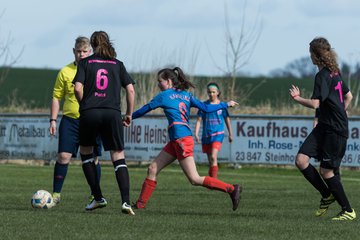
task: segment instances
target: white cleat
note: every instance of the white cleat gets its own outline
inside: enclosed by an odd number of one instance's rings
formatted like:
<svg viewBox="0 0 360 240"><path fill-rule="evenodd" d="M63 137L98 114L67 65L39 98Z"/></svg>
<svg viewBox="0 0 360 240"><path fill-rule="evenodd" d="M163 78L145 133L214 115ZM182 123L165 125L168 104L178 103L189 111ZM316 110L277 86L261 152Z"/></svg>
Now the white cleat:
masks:
<svg viewBox="0 0 360 240"><path fill-rule="evenodd" d="M84 208L87 210L93 210L98 208L102 208L107 206L107 202L105 198L103 198L99 201L97 201L94 199Z"/></svg>
<svg viewBox="0 0 360 240"><path fill-rule="evenodd" d="M133 215L131 216L135 215L134 211L132 210L131 205L130 205L125 202L122 206L122 213L130 215Z"/></svg>

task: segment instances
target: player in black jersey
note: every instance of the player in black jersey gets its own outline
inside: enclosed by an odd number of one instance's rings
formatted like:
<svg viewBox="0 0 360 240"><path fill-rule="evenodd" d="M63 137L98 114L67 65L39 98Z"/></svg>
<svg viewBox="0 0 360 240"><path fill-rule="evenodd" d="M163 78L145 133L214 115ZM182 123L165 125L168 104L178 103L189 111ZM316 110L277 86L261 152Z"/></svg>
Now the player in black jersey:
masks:
<svg viewBox="0 0 360 240"><path fill-rule="evenodd" d="M313 128L315 128L318 123L319 115L320 117L320 108L316 108L315 110L315 114L313 122ZM341 181L340 170L340 166L338 167L333 169L334 173L334 175L338 175L338 177Z"/></svg>
<svg viewBox="0 0 360 240"><path fill-rule="evenodd" d="M105 151L110 151L111 159L114 165L117 182L120 190L122 201L122 212L127 214L134 215L133 209L131 209L129 193L129 174L125 161L124 148L123 125L129 126L131 122L131 117L133 112L135 91L133 86L134 82L128 73L123 63L116 59L116 52L112 45L106 32L102 31L97 31L92 34L90 41L94 54L80 61L76 75L73 81L75 85L75 95L80 104L80 127L79 131L80 139L80 151L82 162L83 171L94 195L94 200L86 206L86 210L93 210L97 208L105 207L107 203L101 192L94 163L93 148L96 144L96 137L99 133L101 137ZM122 120L120 108L121 104L120 99L120 94L121 88L125 88L127 105L125 119Z"/></svg>
<svg viewBox="0 0 360 240"><path fill-rule="evenodd" d="M348 134L348 126L347 109L353 96L342 79L336 59L336 55L328 41L324 38L320 37L310 41L310 53L313 64L317 66L319 70L315 77L315 81L313 93L311 99L306 99L301 97L299 88L293 85L290 89L290 94L295 101L307 107L316 109L320 107L321 113L318 118L318 123L316 126L301 146L296 158L296 165L303 174L306 179L319 191L322 196L319 209L315 213L316 216L321 216L325 214L330 204L336 200L342 208L341 212L331 220L355 220L356 214L348 200L338 174L334 174L334 170L339 168L343 157L345 153ZM320 173L309 162L311 157L317 158L320 162Z"/></svg>

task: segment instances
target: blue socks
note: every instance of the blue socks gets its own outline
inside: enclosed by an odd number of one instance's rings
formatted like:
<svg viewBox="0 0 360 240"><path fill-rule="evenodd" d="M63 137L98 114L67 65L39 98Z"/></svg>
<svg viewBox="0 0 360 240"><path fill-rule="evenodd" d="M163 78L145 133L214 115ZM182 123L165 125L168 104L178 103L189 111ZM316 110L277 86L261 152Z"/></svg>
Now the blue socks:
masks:
<svg viewBox="0 0 360 240"><path fill-rule="evenodd" d="M68 166L68 164L61 164L57 162L56 161L54 169L53 186L53 192L61 193L59 192L61 192L64 181L67 174Z"/></svg>

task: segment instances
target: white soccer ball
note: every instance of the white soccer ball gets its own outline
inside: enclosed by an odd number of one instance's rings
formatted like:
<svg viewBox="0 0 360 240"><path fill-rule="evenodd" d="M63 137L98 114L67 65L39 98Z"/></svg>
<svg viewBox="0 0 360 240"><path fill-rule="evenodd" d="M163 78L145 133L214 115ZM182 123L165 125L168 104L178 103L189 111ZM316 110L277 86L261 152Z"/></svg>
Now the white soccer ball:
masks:
<svg viewBox="0 0 360 240"><path fill-rule="evenodd" d="M33 195L31 200L31 204L33 208L47 209L52 207L53 205L53 200L52 196L48 191L44 190L37 190Z"/></svg>

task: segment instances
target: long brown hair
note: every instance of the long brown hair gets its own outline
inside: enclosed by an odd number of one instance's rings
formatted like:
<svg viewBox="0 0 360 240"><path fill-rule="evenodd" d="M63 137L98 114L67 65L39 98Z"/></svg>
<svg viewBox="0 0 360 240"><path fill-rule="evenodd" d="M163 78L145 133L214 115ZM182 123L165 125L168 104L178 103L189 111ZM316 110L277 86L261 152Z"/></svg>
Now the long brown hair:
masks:
<svg viewBox="0 0 360 240"><path fill-rule="evenodd" d="M173 84L174 88L178 89L185 90L189 89L190 87L195 88L195 85L188 80L181 68L177 67L176 67L172 69L168 68L161 69L158 73L158 78L161 78L165 80L167 79L171 79Z"/></svg>
<svg viewBox="0 0 360 240"><path fill-rule="evenodd" d="M339 67L337 61L337 56L327 39L326 39L322 37L317 37L310 42L310 52L313 54L312 57L314 64L319 65L321 65L329 69L332 73L339 72Z"/></svg>
<svg viewBox="0 0 360 240"><path fill-rule="evenodd" d="M116 58L117 55L115 50L111 42L107 33L103 31L96 31L91 35L90 42L92 47L95 55L97 55L105 59L112 59Z"/></svg>

